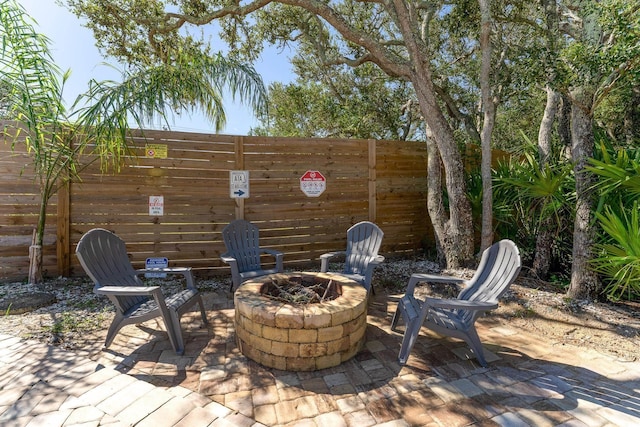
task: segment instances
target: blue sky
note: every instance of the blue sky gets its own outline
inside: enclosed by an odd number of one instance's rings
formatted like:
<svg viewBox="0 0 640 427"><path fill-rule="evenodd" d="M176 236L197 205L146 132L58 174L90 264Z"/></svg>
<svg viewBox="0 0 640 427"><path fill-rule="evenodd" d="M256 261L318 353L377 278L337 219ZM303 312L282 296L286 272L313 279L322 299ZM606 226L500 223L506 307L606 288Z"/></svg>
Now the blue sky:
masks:
<svg viewBox="0 0 640 427"><path fill-rule="evenodd" d="M71 69L71 77L64 88L64 96L69 106L80 93L85 92L91 79L102 80L119 80L120 76L117 71L104 64L106 60L98 53L91 31L82 26L82 22L66 9L58 5L52 0L21 0L20 2L30 16L37 21L36 31L47 36L51 40L50 49L57 65L63 70ZM287 82L293 79L287 53L281 53L274 49L266 49L262 57L253 65L261 75L266 86L275 81ZM252 126L258 125L251 110L236 102L232 101L230 96L226 96L225 109L227 117L227 125L221 133L235 135L246 135ZM172 130L209 133L213 132L213 127L205 118L198 114L192 115L183 112L183 116L169 117ZM162 123L157 123L145 127L152 128L162 128Z"/></svg>

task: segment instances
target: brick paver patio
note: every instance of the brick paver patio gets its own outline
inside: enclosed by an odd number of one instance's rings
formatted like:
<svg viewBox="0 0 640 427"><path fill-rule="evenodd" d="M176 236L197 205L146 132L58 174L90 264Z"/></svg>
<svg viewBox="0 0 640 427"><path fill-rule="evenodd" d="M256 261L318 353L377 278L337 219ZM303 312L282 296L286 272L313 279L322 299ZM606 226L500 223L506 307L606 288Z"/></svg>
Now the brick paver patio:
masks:
<svg viewBox="0 0 640 427"><path fill-rule="evenodd" d="M160 323L152 320L142 325L125 327L108 350L101 351L104 333L86 337L79 350L72 353L57 348L0 335L0 425L21 426L65 426L69 425L204 426L445 426L488 425L515 426L617 426L640 425L640 362L623 362L591 350L553 343L488 316L476 323L488 354L489 369L480 367L461 341L438 337L424 329L405 367L396 362L402 336L388 330L398 295L386 295L379 289L370 303L365 348L352 359L335 367L313 372L287 372L264 367L242 356L236 345L233 324L234 308L230 293L204 294L210 325L202 330L196 316L183 318L186 346L185 356L175 356Z"/></svg>

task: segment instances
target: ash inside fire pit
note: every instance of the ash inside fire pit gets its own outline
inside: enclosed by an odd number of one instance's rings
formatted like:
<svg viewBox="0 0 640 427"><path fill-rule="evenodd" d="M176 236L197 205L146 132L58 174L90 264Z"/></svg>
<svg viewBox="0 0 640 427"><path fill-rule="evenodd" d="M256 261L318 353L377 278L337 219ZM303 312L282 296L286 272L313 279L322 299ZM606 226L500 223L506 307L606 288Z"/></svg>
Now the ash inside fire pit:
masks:
<svg viewBox="0 0 640 427"><path fill-rule="evenodd" d="M298 305L320 303L336 299L342 295L342 288L341 284L332 280L315 276L293 276L289 277L276 278L263 284L260 290L261 294L276 300Z"/></svg>

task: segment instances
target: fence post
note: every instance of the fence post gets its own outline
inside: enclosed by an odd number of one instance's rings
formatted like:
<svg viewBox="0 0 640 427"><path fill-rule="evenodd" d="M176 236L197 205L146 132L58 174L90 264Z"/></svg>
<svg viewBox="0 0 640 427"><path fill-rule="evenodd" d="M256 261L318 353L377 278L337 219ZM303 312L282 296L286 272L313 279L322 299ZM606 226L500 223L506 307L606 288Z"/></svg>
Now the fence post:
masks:
<svg viewBox="0 0 640 427"><path fill-rule="evenodd" d="M234 138L235 152L235 170L244 170L244 151L243 136L237 136ZM245 198L234 198L235 204L235 219L244 219L245 207Z"/></svg>
<svg viewBox="0 0 640 427"><path fill-rule="evenodd" d="M376 222L377 216L377 198L376 171L377 163L376 140L372 139L368 139L368 194L369 216L369 221Z"/></svg>

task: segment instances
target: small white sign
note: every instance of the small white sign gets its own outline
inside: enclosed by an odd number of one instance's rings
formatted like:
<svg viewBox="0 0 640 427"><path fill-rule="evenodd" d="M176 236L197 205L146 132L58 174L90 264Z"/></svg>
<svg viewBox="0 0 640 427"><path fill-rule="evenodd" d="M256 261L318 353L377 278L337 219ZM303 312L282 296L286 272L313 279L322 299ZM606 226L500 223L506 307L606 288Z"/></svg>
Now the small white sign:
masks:
<svg viewBox="0 0 640 427"><path fill-rule="evenodd" d="M155 257L151 258L146 258L145 268L153 270L154 269L160 269L168 267L168 258L164 257ZM168 273L161 272L149 272L145 273L145 278L166 278Z"/></svg>
<svg viewBox="0 0 640 427"><path fill-rule="evenodd" d="M230 198L249 198L249 171L230 171Z"/></svg>
<svg viewBox="0 0 640 427"><path fill-rule="evenodd" d="M149 196L149 216L163 216L164 208L164 196Z"/></svg>
<svg viewBox="0 0 640 427"><path fill-rule="evenodd" d="M309 197L319 197L326 189L326 179L322 173L318 171L314 170L307 170L300 179L300 187L302 192Z"/></svg>

